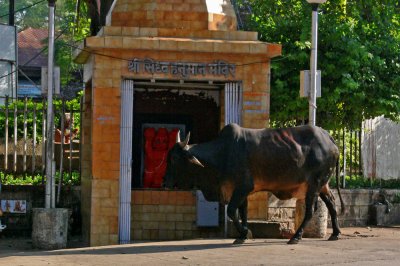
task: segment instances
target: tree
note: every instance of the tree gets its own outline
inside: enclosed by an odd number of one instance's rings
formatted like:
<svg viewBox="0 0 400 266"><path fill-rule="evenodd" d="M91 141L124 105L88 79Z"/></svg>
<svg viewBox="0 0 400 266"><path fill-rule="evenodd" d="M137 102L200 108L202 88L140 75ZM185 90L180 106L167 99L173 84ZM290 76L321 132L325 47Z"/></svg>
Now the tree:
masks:
<svg viewBox="0 0 400 266"><path fill-rule="evenodd" d="M86 3L88 7L88 13L91 21L90 26L90 31L92 36L97 34L97 33L101 28L103 26L106 24L106 17L111 6L113 2L113 0L85 0Z"/></svg>
<svg viewBox="0 0 400 266"><path fill-rule="evenodd" d="M394 0L378 1L366 0L358 1L332 0L320 6L322 14L319 18L318 68L322 70L322 97L317 100L317 124L327 128L358 128L363 119L382 115L394 119L399 119L400 107L400 10L398 1ZM272 0L248 0L241 3L251 5L252 12L249 28L260 33L260 39L264 41L281 43L283 47L283 57L272 61L271 91L271 123L278 125L299 124L307 118L308 110L308 104L306 99L300 99L298 94L299 82L299 71L309 69L310 42L311 36L311 7L305 0L278 1Z"/></svg>
<svg viewBox="0 0 400 266"><path fill-rule="evenodd" d="M15 1L15 24L19 30L23 30L29 27L36 28L40 28L47 27L47 21L43 18L47 18L48 14L47 5L47 0L22 0L20 1ZM0 23L8 24L9 0L0 0Z"/></svg>
<svg viewBox="0 0 400 266"><path fill-rule="evenodd" d="M80 73L82 66L72 63L72 53L76 48L76 44L84 39L89 33L90 18L88 16L88 10L87 5L79 0L75 1L61 0L56 0L55 26L56 30L55 35L55 57L56 65L60 66L61 72L61 81L64 88L71 85L82 87L77 83L81 83ZM15 2L15 25L19 31L23 30L29 27L34 28L48 28L48 0L21 0ZM0 9L5 12L0 14L0 23L8 23L8 10L9 0L0 0ZM47 47L47 39L43 44Z"/></svg>

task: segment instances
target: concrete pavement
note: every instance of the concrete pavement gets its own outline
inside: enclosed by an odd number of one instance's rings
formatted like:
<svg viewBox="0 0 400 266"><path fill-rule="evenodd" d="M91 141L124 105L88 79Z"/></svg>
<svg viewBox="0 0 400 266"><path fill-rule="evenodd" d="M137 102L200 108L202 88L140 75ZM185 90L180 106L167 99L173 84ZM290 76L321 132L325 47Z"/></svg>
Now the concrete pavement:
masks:
<svg viewBox="0 0 400 266"><path fill-rule="evenodd" d="M41 251L29 249L29 239L13 241L0 239L0 265L27 265L31 266L44 265L173 265L286 265L400 265L400 227L385 228L350 227L342 229L342 234L339 241L327 241L323 239L305 239L297 245L287 245L285 239L262 239L248 240L244 245L232 245L233 239L206 239L175 241L145 242L122 245L97 247L75 248L51 251Z"/></svg>

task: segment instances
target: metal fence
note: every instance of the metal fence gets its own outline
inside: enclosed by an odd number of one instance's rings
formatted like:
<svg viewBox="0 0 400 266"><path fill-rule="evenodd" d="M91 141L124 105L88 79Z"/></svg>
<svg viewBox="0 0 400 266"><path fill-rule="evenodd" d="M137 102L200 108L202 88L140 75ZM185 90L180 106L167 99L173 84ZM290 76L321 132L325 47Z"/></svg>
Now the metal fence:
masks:
<svg viewBox="0 0 400 266"><path fill-rule="evenodd" d="M0 171L17 175L38 174L44 176L46 167L46 123L47 101L46 97L40 98L22 98L15 99L7 97L2 97L4 101L4 105L0 106ZM54 143L54 157L59 175L64 177L66 173L72 179L72 172L78 172L80 176L80 164L81 148L80 139L81 125L82 101L75 105L75 109L72 103L62 98L55 98L53 103L55 132Z"/></svg>
<svg viewBox="0 0 400 266"><path fill-rule="evenodd" d="M345 128L331 132L332 136L334 137L339 148L340 154L340 174L342 178L342 186L345 187L346 185L346 181L345 177L347 176L351 179L355 178L362 175L361 144L361 140L362 132L360 129L354 130Z"/></svg>

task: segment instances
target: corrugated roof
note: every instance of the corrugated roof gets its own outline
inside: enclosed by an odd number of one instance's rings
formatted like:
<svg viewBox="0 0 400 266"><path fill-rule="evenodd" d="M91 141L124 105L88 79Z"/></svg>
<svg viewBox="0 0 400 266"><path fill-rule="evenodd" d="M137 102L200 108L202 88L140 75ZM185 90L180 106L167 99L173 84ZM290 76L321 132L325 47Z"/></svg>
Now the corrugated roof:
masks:
<svg viewBox="0 0 400 266"><path fill-rule="evenodd" d="M48 33L47 29L37 29L29 28L25 30L18 33L18 47L21 48L32 48L39 49L43 48L43 41L47 38L48 34Z"/></svg>
<svg viewBox="0 0 400 266"><path fill-rule="evenodd" d="M45 46L44 44L46 39L47 39L48 33L47 29L39 29L29 28L25 30L18 33L18 55L19 65L33 66L37 67L46 66L47 64L47 54L43 53L38 55ZM30 62L26 64L29 60Z"/></svg>

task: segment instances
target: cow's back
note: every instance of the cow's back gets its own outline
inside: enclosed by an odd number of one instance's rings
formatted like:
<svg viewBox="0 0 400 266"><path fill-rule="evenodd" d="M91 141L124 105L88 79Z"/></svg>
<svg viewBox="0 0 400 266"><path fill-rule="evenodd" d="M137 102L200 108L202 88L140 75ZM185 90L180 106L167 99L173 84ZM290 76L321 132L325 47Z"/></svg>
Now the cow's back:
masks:
<svg viewBox="0 0 400 266"><path fill-rule="evenodd" d="M329 134L324 130L318 127L308 126L300 126L292 128L272 129L257 130L249 129L243 129L242 134L246 144L246 160L251 170L252 175L256 182L263 182L267 189L285 186L297 186L302 183L308 182L310 178L316 175L329 175L331 168L335 166L336 161L338 157L338 150Z"/></svg>
<svg viewBox="0 0 400 266"><path fill-rule="evenodd" d="M335 165L338 155L338 150L332 139L327 132L320 128L311 126L303 126L291 128L273 129L253 129L243 128L235 124L229 124L222 129L218 137L214 141L191 146L189 151L207 167L215 168L215 175L201 174L206 184L220 186L223 194L227 194L224 198L229 199L234 187L248 185L254 186L254 191L265 190L271 191L276 195L282 195L281 199L295 197L303 193L304 188L309 184L316 175L328 176L330 169ZM320 181L327 182L328 177Z"/></svg>

